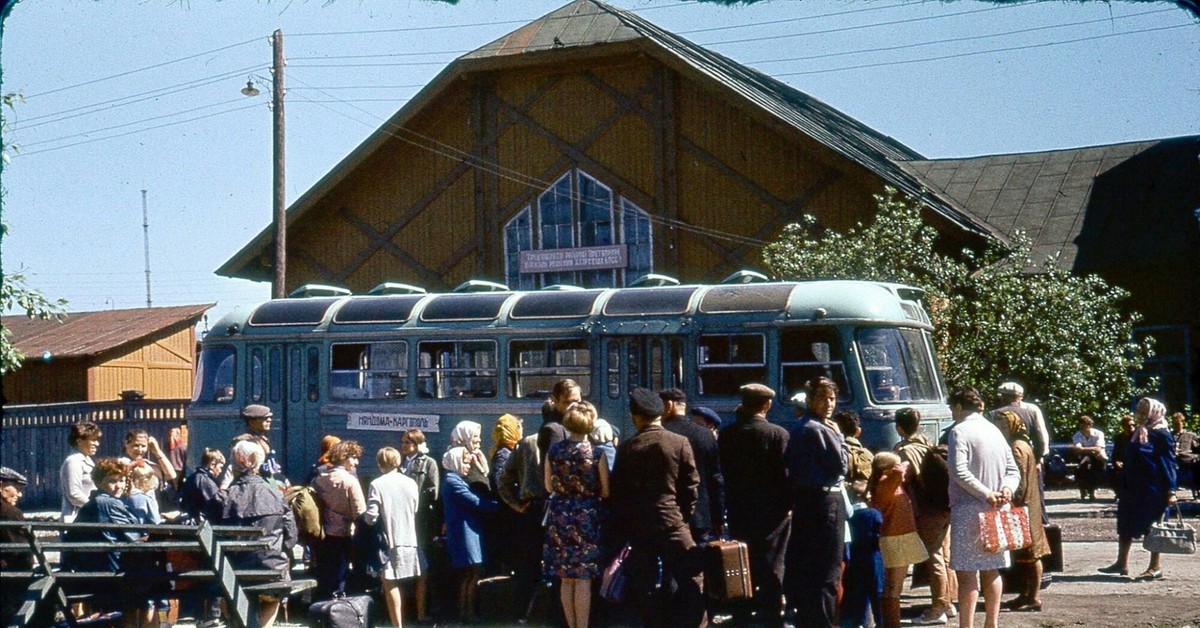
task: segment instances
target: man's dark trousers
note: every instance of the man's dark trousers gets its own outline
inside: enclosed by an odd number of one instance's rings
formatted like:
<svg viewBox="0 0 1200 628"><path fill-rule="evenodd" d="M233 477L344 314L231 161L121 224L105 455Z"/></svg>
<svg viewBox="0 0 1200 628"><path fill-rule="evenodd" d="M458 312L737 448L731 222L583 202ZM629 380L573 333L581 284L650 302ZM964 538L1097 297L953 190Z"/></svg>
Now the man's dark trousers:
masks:
<svg viewBox="0 0 1200 628"><path fill-rule="evenodd" d="M793 610L795 625L815 628L836 626L838 585L841 579L845 522L844 498L840 492L828 492L820 488L799 488L796 493L792 517L792 530L787 553L785 587L788 593L788 606Z"/></svg>

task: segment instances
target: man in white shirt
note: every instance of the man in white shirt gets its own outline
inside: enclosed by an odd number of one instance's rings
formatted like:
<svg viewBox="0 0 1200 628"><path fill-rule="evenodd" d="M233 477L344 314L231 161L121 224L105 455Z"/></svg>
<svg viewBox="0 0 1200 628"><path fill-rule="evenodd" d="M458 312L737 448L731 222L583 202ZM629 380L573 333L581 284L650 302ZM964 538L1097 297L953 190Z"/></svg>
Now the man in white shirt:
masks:
<svg viewBox="0 0 1200 628"><path fill-rule="evenodd" d="M1069 452L1079 457L1079 464L1076 471L1075 478L1081 494L1081 499L1095 500L1094 490L1103 483L1107 458L1105 438L1104 433L1093 427L1094 422L1089 416L1081 415L1077 423L1079 429L1073 434L1072 445Z"/></svg>

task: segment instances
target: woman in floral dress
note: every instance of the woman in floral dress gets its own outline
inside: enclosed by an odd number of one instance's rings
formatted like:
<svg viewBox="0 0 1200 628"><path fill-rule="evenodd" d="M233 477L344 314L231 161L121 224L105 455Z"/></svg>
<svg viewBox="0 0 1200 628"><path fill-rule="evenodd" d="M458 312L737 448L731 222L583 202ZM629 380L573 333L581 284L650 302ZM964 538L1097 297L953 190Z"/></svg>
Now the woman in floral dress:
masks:
<svg viewBox="0 0 1200 628"><path fill-rule="evenodd" d="M602 453L598 453L587 438L594 428L597 414L592 404L582 401L571 404L564 414L563 423L568 431L568 439L551 446L547 454L545 469L545 484L550 495L543 558L547 576L562 578L561 599L568 628L587 628L590 613L591 581L599 572L600 511L601 499L608 497L608 466Z"/></svg>

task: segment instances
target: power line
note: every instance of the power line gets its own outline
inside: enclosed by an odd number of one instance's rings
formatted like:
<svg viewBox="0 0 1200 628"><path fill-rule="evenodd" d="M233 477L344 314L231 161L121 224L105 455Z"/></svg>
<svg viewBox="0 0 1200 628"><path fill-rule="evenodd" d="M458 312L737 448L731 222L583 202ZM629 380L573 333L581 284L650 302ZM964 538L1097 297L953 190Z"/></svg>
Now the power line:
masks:
<svg viewBox="0 0 1200 628"><path fill-rule="evenodd" d="M260 39L256 38L228 45L218 48L171 60L153 64L107 76L94 79L79 83L50 90L29 96L24 96L27 100L105 81L126 76L192 59L199 57L224 51L251 43Z"/></svg>
<svg viewBox="0 0 1200 628"><path fill-rule="evenodd" d="M147 118L142 118L135 121L122 124L99 128L57 138L21 144L25 147L57 142L94 133L99 133L142 124L146 122L173 117L215 107L242 101L245 98L237 98L221 102L204 105L189 109Z"/></svg>
<svg viewBox="0 0 1200 628"><path fill-rule="evenodd" d="M14 157L22 157L49 152L110 139L114 139L148 131L201 120L248 109L259 106L257 102L245 106L174 122L163 124L104 137L95 138L61 146L17 153Z"/></svg>
<svg viewBox="0 0 1200 628"><path fill-rule="evenodd" d="M182 92L227 80L232 77L266 67L260 64L220 74L193 80L157 89L81 106L52 113L29 117L14 124L13 130L24 130L96 113L103 107L109 110L164 96ZM42 119L55 116L61 116L50 120ZM29 124L32 120L43 120L43 121Z"/></svg>
<svg viewBox="0 0 1200 628"><path fill-rule="evenodd" d="M1122 36L1162 31L1188 27L1192 27L1191 23L1177 25L1151 28L1098 35L1060 41L1040 43L978 51L972 51L924 58L873 63L825 69L772 74L773 77L795 76L892 66L944 60L1002 52L1020 51L1057 46Z"/></svg>
<svg viewBox="0 0 1200 628"><path fill-rule="evenodd" d="M892 46L853 50L800 57L769 59L748 62L749 65L759 65L771 63L803 61L865 53L886 52L949 43L957 43L1048 30L1099 23L1110 22L1119 19L1125 19L1176 11L1172 8L1114 17L1107 17L1070 23L1046 25L997 33L951 38Z"/></svg>

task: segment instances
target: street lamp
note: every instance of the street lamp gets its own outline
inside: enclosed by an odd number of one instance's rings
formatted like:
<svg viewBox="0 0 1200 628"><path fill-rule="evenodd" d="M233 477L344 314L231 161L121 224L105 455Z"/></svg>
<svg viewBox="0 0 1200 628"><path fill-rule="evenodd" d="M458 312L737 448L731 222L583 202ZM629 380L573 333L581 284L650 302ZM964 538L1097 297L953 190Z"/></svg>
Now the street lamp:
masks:
<svg viewBox="0 0 1200 628"><path fill-rule="evenodd" d="M273 206L274 256L272 288L272 298L283 298L285 294L286 258L285 160L284 72L283 39L282 30L276 30L270 38L273 50L272 81L273 143ZM260 92L251 77L240 91L248 97L258 96Z"/></svg>

